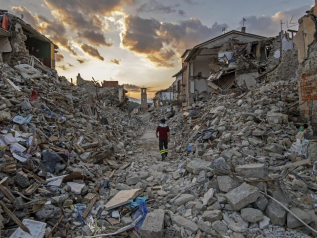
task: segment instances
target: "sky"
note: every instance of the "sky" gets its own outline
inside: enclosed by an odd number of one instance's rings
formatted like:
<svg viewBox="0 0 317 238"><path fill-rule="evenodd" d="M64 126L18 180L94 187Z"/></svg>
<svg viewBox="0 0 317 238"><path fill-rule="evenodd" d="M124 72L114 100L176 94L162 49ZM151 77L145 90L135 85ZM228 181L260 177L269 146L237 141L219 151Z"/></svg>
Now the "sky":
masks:
<svg viewBox="0 0 317 238"><path fill-rule="evenodd" d="M231 30L241 30L243 17L246 19L245 25L248 33L256 34L270 37L278 35L281 28L281 19L283 23L283 29L298 29L298 19L315 4L314 0L180 0L38 0L0 0L0 8L5 9L18 16L23 15L23 20L31 25L54 42L59 48L56 65L59 75L76 80L78 73L86 80L94 79L100 82L104 80L112 80L119 81L129 91L128 96L136 98L141 98L140 87L148 88L148 98L153 97L156 91L168 88L175 79L171 77L181 69L180 57L187 48L191 48L200 43L222 34L222 29Z"/></svg>

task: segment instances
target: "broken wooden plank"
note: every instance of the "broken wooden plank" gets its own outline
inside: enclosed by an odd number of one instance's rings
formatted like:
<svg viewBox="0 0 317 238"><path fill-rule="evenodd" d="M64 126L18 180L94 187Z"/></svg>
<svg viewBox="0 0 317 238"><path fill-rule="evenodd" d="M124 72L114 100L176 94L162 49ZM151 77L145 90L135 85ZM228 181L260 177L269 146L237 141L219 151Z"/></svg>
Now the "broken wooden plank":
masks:
<svg viewBox="0 0 317 238"><path fill-rule="evenodd" d="M98 192L99 188L100 188L100 184L97 184L95 188L94 187L94 192Z"/></svg>
<svg viewBox="0 0 317 238"><path fill-rule="evenodd" d="M99 196L95 196L90 202L85 211L83 212L82 217L83 218L85 219L95 203L97 201L98 197Z"/></svg>
<svg viewBox="0 0 317 238"><path fill-rule="evenodd" d="M34 193L40 186L40 184L36 183L34 183L31 185L26 189L25 188L24 194L28 196Z"/></svg>
<svg viewBox="0 0 317 238"><path fill-rule="evenodd" d="M133 189L129 190L124 190L119 192L105 205L105 209L108 210L109 210L128 204L128 203L130 200L134 200L142 191L142 189Z"/></svg>
<svg viewBox="0 0 317 238"><path fill-rule="evenodd" d="M130 166L131 163L126 163L118 169L123 170Z"/></svg>
<svg viewBox="0 0 317 238"><path fill-rule="evenodd" d="M51 230L45 237L45 238L49 238L55 230L60 223L61 223L64 218L63 214L62 216L57 222L53 228Z"/></svg>
<svg viewBox="0 0 317 238"><path fill-rule="evenodd" d="M109 177L110 178L112 178L114 174L116 171L116 169L114 169L111 173Z"/></svg>
<svg viewBox="0 0 317 238"><path fill-rule="evenodd" d="M9 190L5 187L0 184L0 189L5 195L12 203L14 202L15 198Z"/></svg>
<svg viewBox="0 0 317 238"><path fill-rule="evenodd" d="M5 163L5 167L3 167L2 166L1 171L7 173L12 173L16 171L16 160L14 158L9 157L5 158L6 162Z"/></svg>
<svg viewBox="0 0 317 238"><path fill-rule="evenodd" d="M30 234L30 232L28 228L11 212L2 201L0 201L0 205L1 205L4 211L12 220L13 221L25 232L28 232L26 233Z"/></svg>
<svg viewBox="0 0 317 238"><path fill-rule="evenodd" d="M39 199L35 199L29 202L22 204L16 206L15 208L19 210L19 209L27 207L31 205L39 204L41 202L45 200L46 202L47 200L47 198L37 198Z"/></svg>
<svg viewBox="0 0 317 238"><path fill-rule="evenodd" d="M99 146L99 142L96 142L92 143L83 144L80 146L84 149L87 149Z"/></svg>
<svg viewBox="0 0 317 238"><path fill-rule="evenodd" d="M120 167L115 161L107 159L106 162L111 166L119 168Z"/></svg>
<svg viewBox="0 0 317 238"><path fill-rule="evenodd" d="M283 168L290 168L299 167L297 166L308 164L312 162L308 159L306 159L304 160L299 161L292 163L291 163L284 165L276 167L269 167L269 170L273 170L273 171L285 169Z"/></svg>

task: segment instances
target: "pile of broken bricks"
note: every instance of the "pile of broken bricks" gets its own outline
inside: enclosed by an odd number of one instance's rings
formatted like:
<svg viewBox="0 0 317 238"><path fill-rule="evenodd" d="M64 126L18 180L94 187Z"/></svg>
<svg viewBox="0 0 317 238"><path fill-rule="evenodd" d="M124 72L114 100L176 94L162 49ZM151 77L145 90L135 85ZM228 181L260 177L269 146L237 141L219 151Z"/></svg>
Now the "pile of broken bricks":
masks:
<svg viewBox="0 0 317 238"><path fill-rule="evenodd" d="M112 196L110 186L112 177L117 170L124 169L131 165L126 160L128 156L132 155L136 137L142 135L141 120L131 119L124 108L115 106L119 99L118 89L106 89L96 95L82 87L77 86L58 76L55 70L49 69L44 73L28 64L10 65L0 62L0 163L1 237L26 237L29 232L35 238L35 232L39 233L37 237L73 237L94 234L100 221L95 219L97 215L92 220L92 215L99 201L108 201ZM98 217L106 217L104 213ZM89 222L89 227L85 226Z"/></svg>

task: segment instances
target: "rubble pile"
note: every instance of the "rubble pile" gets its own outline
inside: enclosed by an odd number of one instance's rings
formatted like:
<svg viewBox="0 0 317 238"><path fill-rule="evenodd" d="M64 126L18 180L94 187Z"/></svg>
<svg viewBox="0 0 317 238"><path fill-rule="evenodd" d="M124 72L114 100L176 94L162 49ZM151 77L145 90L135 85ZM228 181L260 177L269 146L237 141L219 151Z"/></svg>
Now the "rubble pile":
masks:
<svg viewBox="0 0 317 238"><path fill-rule="evenodd" d="M162 183L163 190L170 193L166 196L173 199L164 204L168 209L171 220L170 227L179 232L177 237L194 237L199 229L206 237L214 237L218 235L234 237L307 237L303 234L315 236L316 222L315 208L317 203L315 191L317 187L315 165L317 158L317 137L313 135L313 129L308 122L299 116L298 109L299 105L298 84L297 79L260 84L258 88L248 92L237 92L226 95L215 95L204 102L199 102L188 108L189 112L180 112L168 121L171 128L171 132L175 148L172 156L178 160L171 162L165 170L170 172L167 179ZM162 114L161 109L151 112L153 121ZM304 223L292 215L296 214ZM281 207L277 202L281 203L285 208ZM313 229L308 229L305 223Z"/></svg>
<svg viewBox="0 0 317 238"><path fill-rule="evenodd" d="M48 70L45 74L28 64L19 64L12 67L3 62L0 67L0 92L1 96L0 105L0 150L1 155L0 164L0 194L2 211L1 224L1 237L15 237L28 230L34 235L32 225L41 227L40 231L46 235L50 234L54 237L76 237L83 234L87 235L92 234L97 226L101 226L100 221L92 217L90 210L102 207L93 203L100 201L105 201L114 195L109 191L110 182L115 170L130 165L125 161L135 145L135 138L142 134L141 125L142 121L137 118L130 119L127 112L123 107L118 107L114 104L119 101L116 89L103 89L98 94L94 95L82 87L71 84L63 77L58 77L55 70L51 70L44 66ZM86 212L86 221L81 217ZM98 216L105 216L106 211ZM84 225L88 223L89 227ZM40 222L36 223L31 220Z"/></svg>
<svg viewBox="0 0 317 238"><path fill-rule="evenodd" d="M298 79L296 75L297 62L285 63L297 56L295 50L282 50L282 58L276 53L281 45L278 40L270 39L271 48L266 73L267 84L262 75L251 79L257 82L255 86L200 93L186 111L177 112L168 105L131 118L126 111L127 99L120 101L118 89L102 88L94 81L87 81L78 76L76 85L57 75L56 71L41 64L35 57L28 55L24 43L23 31L16 23L14 28L12 53L3 54L0 60L0 199L0 224L2 237L74 237L189 238L222 237L228 238L297 237L317 236L316 196L317 137L311 121L301 116L300 107L307 101L300 100ZM172 132L168 159L161 161L155 130L158 122L165 115L167 122ZM250 69L258 74L258 67L264 67L264 63L257 65L252 52L252 44L234 44L239 70ZM305 74L309 71L315 56L312 50L316 48L315 42L309 48L310 58L299 66L299 74ZM249 57L247 62L244 56L246 51ZM217 66L214 71L223 74ZM248 68L251 62L254 68Z"/></svg>

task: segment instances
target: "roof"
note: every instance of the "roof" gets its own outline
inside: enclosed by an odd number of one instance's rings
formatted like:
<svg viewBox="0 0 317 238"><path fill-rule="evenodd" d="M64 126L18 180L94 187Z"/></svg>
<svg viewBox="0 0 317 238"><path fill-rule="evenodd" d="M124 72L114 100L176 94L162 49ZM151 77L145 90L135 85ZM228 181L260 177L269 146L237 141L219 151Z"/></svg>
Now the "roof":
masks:
<svg viewBox="0 0 317 238"><path fill-rule="evenodd" d="M173 76L171 77L175 77L184 72L187 68L187 66L184 66L180 71Z"/></svg>
<svg viewBox="0 0 317 238"><path fill-rule="evenodd" d="M24 34L29 35L27 34L31 34L33 36L31 37L48 43L53 44L55 49L58 49L58 46L55 44L49 39L45 36L39 32L33 27L25 22L20 18L12 14L7 13L8 16L10 16L10 21L13 18L21 25L24 31Z"/></svg>
<svg viewBox="0 0 317 238"><path fill-rule="evenodd" d="M249 36L262 39L266 39L267 37L262 36L254 34L248 33L243 32L235 30L231 30L233 31L230 31L224 34L218 36L207 41L197 45L193 48L195 48L199 47L203 45L208 44L214 41L225 37L232 34L237 34L247 36Z"/></svg>
<svg viewBox="0 0 317 238"><path fill-rule="evenodd" d="M187 52L193 50L191 49L186 49L182 56L180 57L183 58L186 54Z"/></svg>
<svg viewBox="0 0 317 238"><path fill-rule="evenodd" d="M224 34L223 34L211 39L200 44L196 45L190 53L185 60L185 62L188 62L191 57L196 53L199 48L203 46L213 42L222 38L224 38L230 35L235 34L252 37L260 39L267 39L267 37L262 36L249 33L242 32L240 31L233 30L228 32Z"/></svg>

